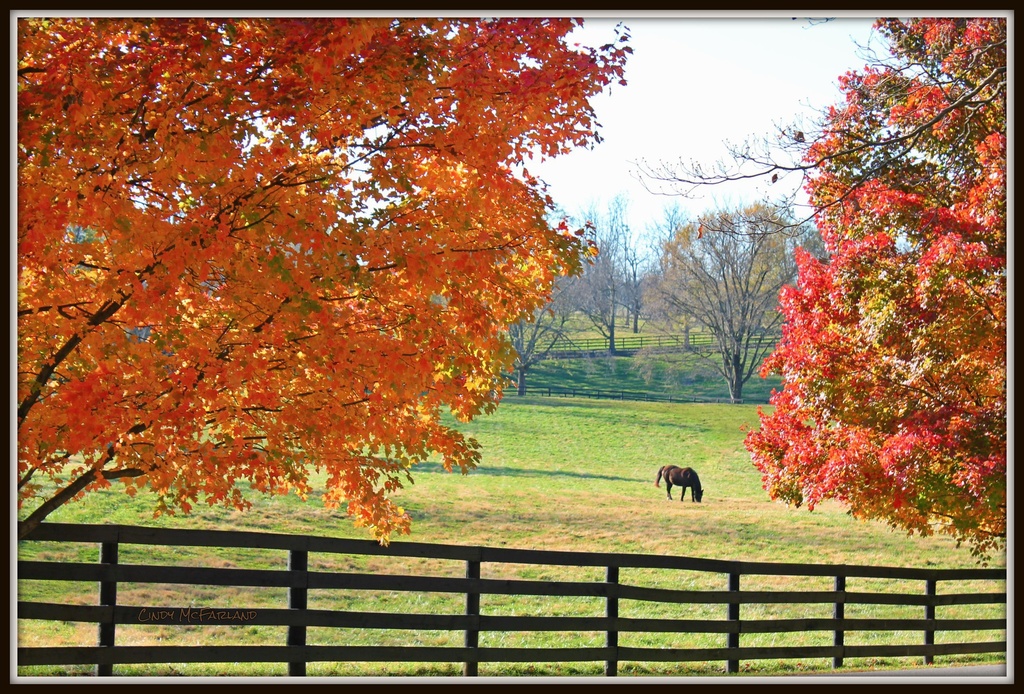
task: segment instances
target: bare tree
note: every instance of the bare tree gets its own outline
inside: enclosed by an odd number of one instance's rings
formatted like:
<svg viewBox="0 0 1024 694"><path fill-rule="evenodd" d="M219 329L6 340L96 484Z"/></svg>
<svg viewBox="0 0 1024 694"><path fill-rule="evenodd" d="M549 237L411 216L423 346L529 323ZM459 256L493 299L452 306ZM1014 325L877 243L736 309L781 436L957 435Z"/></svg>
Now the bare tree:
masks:
<svg viewBox="0 0 1024 694"><path fill-rule="evenodd" d="M567 325L574 311L573 292L574 285L580 280L574 277L562 277L556 283L551 302L540 308L530 317L519 321L509 327L509 335L516 353L514 369L516 375L518 395L525 395L528 371L536 364L546 358L559 341L565 337Z"/></svg>
<svg viewBox="0 0 1024 694"><path fill-rule="evenodd" d="M639 239L630 238L625 241L622 250L622 296L621 303L626 312L626 325L634 334L639 333L641 319L645 312L644 301L644 286L650 270L652 254L649 249L642 244Z"/></svg>
<svg viewBox="0 0 1024 694"><path fill-rule="evenodd" d="M665 276L672 265L666 262L665 249L668 244L673 241L678 231L691 221L677 202L665 207L661 221L653 224L648 230L648 237L656 249L651 266L645 278L643 289L646 310L649 317L658 330L670 335L676 335L682 332L686 343L689 344L690 332L696 324L696 319L675 302L670 299L670 295L662 293L666 282Z"/></svg>
<svg viewBox="0 0 1024 694"><path fill-rule="evenodd" d="M577 308L609 342L609 352L614 355L616 351L616 333L620 308L638 311L642 301L639 289L642 264L626 218L628 203L625 197L620 194L610 202L606 212L602 213L593 205L586 213L587 221L592 227L599 254L592 264L584 271L577 293ZM631 261L636 270L636 280L631 279L630 266Z"/></svg>
<svg viewBox="0 0 1024 694"><path fill-rule="evenodd" d="M786 212L757 204L742 209L720 210L701 217L714 220L724 233L704 234L700 221L692 221L679 227L673 237L664 244L658 279L650 289L650 301L658 305L661 316L675 320L694 320L716 338L718 351L710 354L700 354L726 379L732 401L741 401L743 386L757 370L774 345L772 338L780 328L783 316L776 310L779 290L796 277L793 247L813 242L815 231L804 225L784 234L774 234L769 231L791 224Z"/></svg>

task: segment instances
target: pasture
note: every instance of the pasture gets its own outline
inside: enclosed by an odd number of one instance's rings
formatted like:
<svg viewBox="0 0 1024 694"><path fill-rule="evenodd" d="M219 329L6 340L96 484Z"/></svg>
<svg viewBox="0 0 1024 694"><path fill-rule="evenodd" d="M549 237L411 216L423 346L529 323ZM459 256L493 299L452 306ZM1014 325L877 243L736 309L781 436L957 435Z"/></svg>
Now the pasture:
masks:
<svg viewBox="0 0 1024 694"><path fill-rule="evenodd" d="M429 461L414 468L414 482L396 496L413 518L413 536L393 540L518 548L657 554L749 561L851 564L944 568L976 567L968 551L944 537L909 537L880 524L855 521L840 506L828 503L811 512L768 501L743 445L744 427L757 426L756 405L656 404L508 396L495 414L459 427L482 443L483 465L466 476L446 473L438 463ZM351 525L342 510L326 510L315 497L305 503L294 497L257 498L249 512L200 505L190 516L151 518L152 498L144 494L131 500L114 487L56 512L49 521L246 530L359 538L367 534ZM95 625L19 621L19 645L95 644ZM703 503L680 502L677 488L671 502L653 482L659 467L670 463L697 470L704 488ZM187 551L170 551L160 560L182 565L267 566L270 559L258 552L227 556L214 549L191 548ZM310 675L459 674L400 664L322 666ZM238 589L222 588L227 597L206 592L189 596L172 587L138 596L139 604L223 604ZM375 605L364 608L439 613L450 610L441 596L397 594L388 606ZM194 628L138 628L119 633L119 643L179 638L195 644ZM829 670L828 661L800 663L766 661L744 664L745 672L762 675ZM621 671L623 675L720 674L720 663L690 664ZM117 674L283 674L279 665L270 664L258 672L195 666L186 671L150 672L127 666ZM19 585L20 598L43 601L70 587L59 582L23 581ZM539 673L527 664L511 665L481 675L592 674L585 664ZM920 665L918 659L890 659L846 663L849 669ZM223 638L256 643L272 628L239 627ZM43 551L81 561L96 561L86 550L54 544ZM372 644L401 636L354 631L343 638ZM483 608L491 611L529 609L543 615L543 601L527 607L496 603ZM33 668L20 674L75 674L79 669ZM992 661L986 656L950 656L937 663ZM82 604L95 604L95 586L82 586ZM438 645L458 636L441 633L434 636ZM131 604L133 591L124 591L125 604ZM542 640L565 638L549 634L536 637ZM281 599L267 593L267 605ZM991 565L1006 565L1000 556ZM26 550L18 558L33 559Z"/></svg>

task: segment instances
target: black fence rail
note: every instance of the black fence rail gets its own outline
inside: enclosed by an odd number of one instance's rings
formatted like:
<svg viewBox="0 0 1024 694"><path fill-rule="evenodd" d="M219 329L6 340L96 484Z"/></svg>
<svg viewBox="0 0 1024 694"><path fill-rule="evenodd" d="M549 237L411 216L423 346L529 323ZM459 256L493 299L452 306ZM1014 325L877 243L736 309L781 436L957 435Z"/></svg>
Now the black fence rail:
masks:
<svg viewBox="0 0 1024 694"><path fill-rule="evenodd" d="M719 352L719 343L714 335L707 333L692 333L688 335L624 335L616 337L614 355L629 356L644 350L655 352ZM610 339L601 337L574 340L564 339L556 341L546 355L546 359L571 358L592 358L612 354ZM779 339L779 335L764 335L751 338L751 346L774 345Z"/></svg>
<svg viewBox="0 0 1024 694"><path fill-rule="evenodd" d="M738 673L741 660L830 658L837 669L845 658L911 656L930 662L938 655L1006 653L1005 569L920 569L865 566L764 563L699 559L669 556L551 551L397 542L385 547L371 541L233 531L179 530L110 525L43 524L23 542L100 543L100 563L19 560L19 587L29 580L99 582L98 606L18 601L18 619L98 623L97 646L18 647L18 666L94 664L98 675L112 675L114 665L174 663L288 663L289 676L305 676L308 662L405 662L462 663L465 676L477 675L479 663L603 662L605 675L616 675L621 662L723 661L727 672ZM287 588L287 604L280 607L121 604L117 588L125 583L271 587ZM165 625L276 625L288 628L285 643L262 645L117 645L117 627L142 623ZM464 609L453 615L308 608L309 592L346 590L451 593L464 597ZM127 546L247 548L280 551L281 569L264 569L126 564L119 561L120 549ZM312 627L414 630L455 630L463 633L463 646L346 646L309 644L306 631ZM312 570L308 561L311 554L452 560L465 566L461 576L395 575L379 570L365 572ZM582 596L603 602L603 614L585 616L484 614L480 597L491 596ZM489 632L603 632L603 646L528 648L480 646L480 636ZM723 585L714 590L689 590L638 585L620 579L621 571L641 568L716 575ZM589 567L599 580L526 580L486 577L481 568L512 565ZM721 619L640 618L620 616L620 607L635 602L723 607ZM663 648L620 645L620 635L635 633L720 634L720 648ZM744 635L830 632L832 646L740 646ZM741 584L749 577L827 577L831 590L743 590ZM780 603L792 606L830 605L830 618L759 619L759 605ZM1003 605L1000 618L936 619L936 609L951 605ZM922 612L916 617L846 618L847 605L910 606ZM849 579L921 582L921 592L847 590ZM846 643L846 635L866 630L918 634L895 643L855 645ZM936 643L936 633L1002 631L999 640ZM939 594L937 585L952 581L984 582L994 590Z"/></svg>
<svg viewBox="0 0 1024 694"><path fill-rule="evenodd" d="M526 386L522 395L569 398L625 400L664 403L721 403L738 404L749 403L767 404L768 400L764 399L760 400L739 399L690 395L672 395L668 394L612 389L595 389L568 387L541 386ZM517 390L509 389L509 395L517 395Z"/></svg>

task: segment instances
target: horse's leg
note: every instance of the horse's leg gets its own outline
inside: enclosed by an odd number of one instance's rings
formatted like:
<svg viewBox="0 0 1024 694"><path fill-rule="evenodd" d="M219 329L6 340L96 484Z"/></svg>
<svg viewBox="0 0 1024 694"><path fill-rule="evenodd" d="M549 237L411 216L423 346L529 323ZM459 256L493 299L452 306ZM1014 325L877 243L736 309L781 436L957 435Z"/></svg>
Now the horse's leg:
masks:
<svg viewBox="0 0 1024 694"><path fill-rule="evenodd" d="M666 477L665 483L666 481L666 486L667 498L672 501L671 493L672 486L671 481L670 483Z"/></svg>

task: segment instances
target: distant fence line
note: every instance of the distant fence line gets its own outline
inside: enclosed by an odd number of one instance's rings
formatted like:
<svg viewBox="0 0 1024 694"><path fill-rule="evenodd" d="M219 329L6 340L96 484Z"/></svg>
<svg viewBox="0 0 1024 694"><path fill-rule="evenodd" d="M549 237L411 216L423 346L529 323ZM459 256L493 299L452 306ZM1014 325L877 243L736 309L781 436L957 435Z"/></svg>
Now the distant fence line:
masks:
<svg viewBox="0 0 1024 694"><path fill-rule="evenodd" d="M743 404L745 399L740 399L694 396L676 395L608 389L594 389L567 387L533 386L527 386L523 395L528 395L552 397L623 400L665 403L718 403ZM767 404L768 400L754 400L746 399L747 403ZM516 389L511 389L507 392L512 395L517 395Z"/></svg>
<svg viewBox="0 0 1024 694"><path fill-rule="evenodd" d="M41 524L25 541L100 543L100 564L18 560L18 580L99 582L99 605L18 602L18 619L98 623L98 646L18 647L18 665L95 664L97 675L112 675L114 664L199 663L288 663L289 676L303 676L310 662L405 662L462 663L465 676L477 676L479 662L604 662L605 675L616 676L619 662L668 662L725 661L727 673L738 673L741 660L831 658L836 669L849 657L921 657L930 664L937 655L1005 653L1005 608L1001 618L936 619L936 607L956 605L1006 605L1006 569L930 569L728 561L654 555L535 550L397 542L385 547L373 541L235 531L183 530L110 525ZM288 589L287 607L127 605L118 602L118 585L124 583L280 587ZM234 624L287 626L286 644L277 645L117 646L116 627L140 623L189 626ZM466 596L463 614L384 613L306 608L308 592L314 589L453 593ZM151 546L281 549L281 569L263 570L233 568L120 564L119 547L128 544ZM310 570L309 553L447 559L466 563L463 577ZM307 627L463 631L465 646L344 646L307 644ZM572 597L583 596L604 600L604 616L515 616L482 614L481 595ZM604 633L604 646L534 648L480 647L481 632L584 632ZM725 590L680 590L632 585L619 578L623 567L723 574ZM482 578L481 567L490 563L603 568L604 581L515 580ZM725 606L725 619L632 618L618 615L625 601ZM725 646L712 648L640 647L619 645L620 633L722 634ZM828 577L834 590L741 590L741 577L753 575L780 577ZM780 634L801 632L831 632L833 646L739 646L742 634ZM741 607L754 606L752 615L761 615L759 606L779 603L792 605L831 604L832 618L765 619L741 617ZM844 609L849 604L923 607L923 617L847 618ZM896 583L894 592L848 590L850 578L923 582L924 592L914 593ZM936 632L1003 630L1002 640L935 643ZM891 631L899 643L852 645L845 642L848 632ZM939 594L939 581L995 581L994 590Z"/></svg>
<svg viewBox="0 0 1024 694"><path fill-rule="evenodd" d="M643 350L669 352L714 352L720 350L716 336L708 333L692 333L688 335L641 335L629 334L616 337L614 354L621 356L631 356ZM609 338L568 339L557 340L546 355L546 359L575 358L592 358L611 354L611 346ZM753 345L775 344L780 337L776 335L764 335L751 339Z"/></svg>

